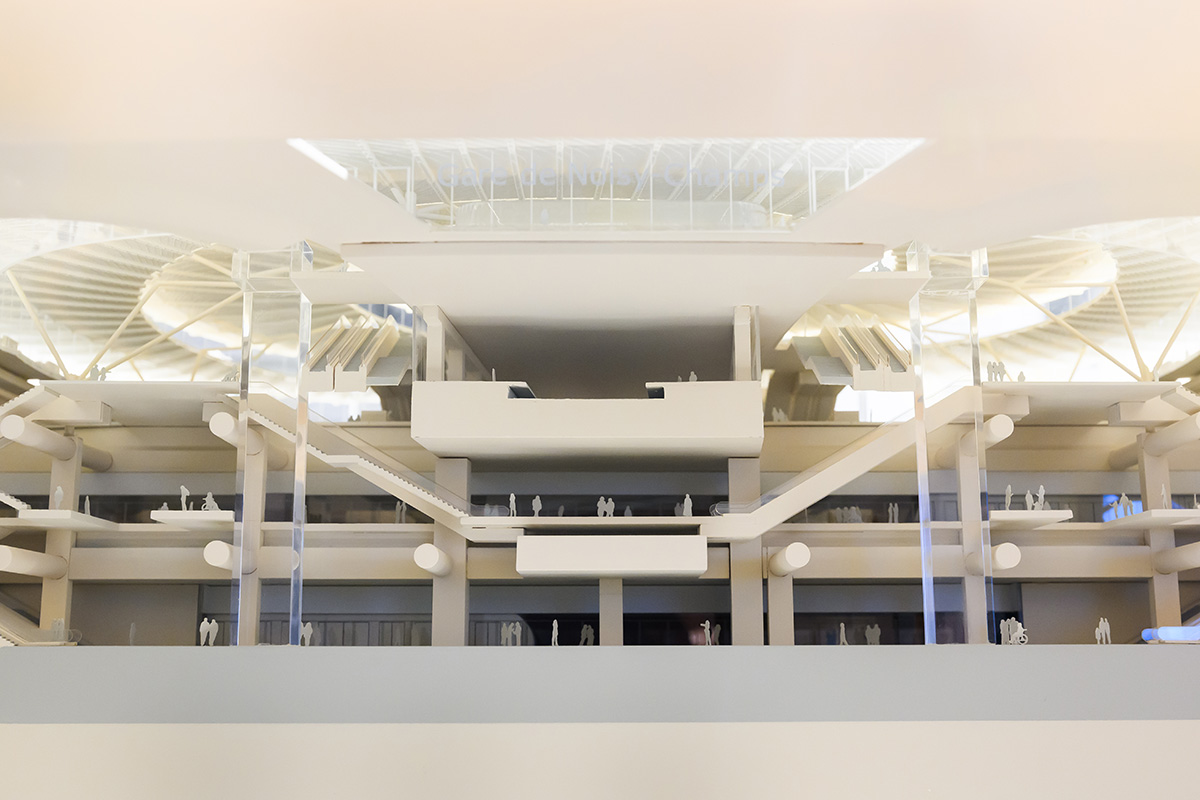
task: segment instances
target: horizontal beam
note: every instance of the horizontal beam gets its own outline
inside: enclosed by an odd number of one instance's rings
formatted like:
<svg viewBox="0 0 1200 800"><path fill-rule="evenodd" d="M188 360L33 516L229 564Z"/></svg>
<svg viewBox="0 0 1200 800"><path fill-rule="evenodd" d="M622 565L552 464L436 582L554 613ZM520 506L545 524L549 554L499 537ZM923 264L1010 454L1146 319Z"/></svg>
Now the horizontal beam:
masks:
<svg viewBox="0 0 1200 800"><path fill-rule="evenodd" d="M9 415L0 420L0 436L44 453L61 461L69 461L75 457L77 445L76 440L45 428L32 421L16 415ZM112 467L113 461L111 454L83 445L82 450L82 465L95 471L107 471Z"/></svg>
<svg viewBox="0 0 1200 800"><path fill-rule="evenodd" d="M67 561L62 557L0 545L0 572L6 572L29 576L53 579L63 578L67 571Z"/></svg>

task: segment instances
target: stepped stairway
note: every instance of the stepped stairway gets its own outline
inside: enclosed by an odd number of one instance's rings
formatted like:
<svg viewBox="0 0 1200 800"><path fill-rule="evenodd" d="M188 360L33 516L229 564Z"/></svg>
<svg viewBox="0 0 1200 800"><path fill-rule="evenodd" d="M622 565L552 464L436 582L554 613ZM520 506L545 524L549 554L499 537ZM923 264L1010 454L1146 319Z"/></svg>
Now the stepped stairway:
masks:
<svg viewBox="0 0 1200 800"><path fill-rule="evenodd" d="M718 503L714 510L720 515L702 523L700 532L717 541L729 541L755 538L776 527L853 480L865 474L915 444L917 428L913 420L883 425L852 443L755 501L742 505ZM925 421L927 432L936 430L971 412L976 388L966 386L926 410Z"/></svg>
<svg viewBox="0 0 1200 800"><path fill-rule="evenodd" d="M470 513L466 500L436 494L430 482L394 459L333 424L309 419L307 452L326 464L352 472L441 523L455 527ZM295 444L295 410L271 395L251 394L250 399L250 416L256 422L287 441Z"/></svg>
<svg viewBox="0 0 1200 800"><path fill-rule="evenodd" d="M41 629L27 617L0 601L0 647L13 646L67 646L75 643L57 640L52 632Z"/></svg>

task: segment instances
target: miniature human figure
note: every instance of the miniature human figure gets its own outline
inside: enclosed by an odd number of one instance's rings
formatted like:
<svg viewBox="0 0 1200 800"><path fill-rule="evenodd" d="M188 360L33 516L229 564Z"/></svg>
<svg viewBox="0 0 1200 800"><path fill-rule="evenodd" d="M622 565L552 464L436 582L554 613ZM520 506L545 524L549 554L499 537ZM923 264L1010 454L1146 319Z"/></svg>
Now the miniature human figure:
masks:
<svg viewBox="0 0 1200 800"><path fill-rule="evenodd" d="M92 515L91 514L90 507L90 496L85 496L84 501L83 509L83 513L88 516Z"/></svg>
<svg viewBox="0 0 1200 800"><path fill-rule="evenodd" d="M607 501L606 506L606 515L610 518L614 517L615 511L615 499L610 497Z"/></svg>
<svg viewBox="0 0 1200 800"><path fill-rule="evenodd" d="M533 516L536 517L540 516L540 512L542 509L542 503L540 495L535 495L532 504Z"/></svg>
<svg viewBox="0 0 1200 800"><path fill-rule="evenodd" d="M992 382L994 379L994 374L993 362L990 361L986 363L987 377L987 381Z"/></svg>
<svg viewBox="0 0 1200 800"><path fill-rule="evenodd" d="M1193 502L1193 510L1200 510L1200 500L1197 499L1197 495L1194 493Z"/></svg>
<svg viewBox="0 0 1200 800"><path fill-rule="evenodd" d="M694 382L698 381L698 379L697 374L693 371L691 371L689 377L689 382Z"/></svg>
<svg viewBox="0 0 1200 800"><path fill-rule="evenodd" d="M181 509L183 511L188 511L188 498L190 494L186 486L180 485Z"/></svg>
<svg viewBox="0 0 1200 800"><path fill-rule="evenodd" d="M129 633L129 646L135 646L136 638L136 623L131 623Z"/></svg>
<svg viewBox="0 0 1200 800"><path fill-rule="evenodd" d="M216 643L219 630L219 625L215 618L210 622L209 637L209 642L210 646L214 646Z"/></svg>
<svg viewBox="0 0 1200 800"><path fill-rule="evenodd" d="M57 486L53 496L53 506L54 510L60 510L64 494L62 486Z"/></svg>
<svg viewBox="0 0 1200 800"><path fill-rule="evenodd" d="M1039 485L1039 489L1034 509L1040 511L1045 509L1045 490L1044 485Z"/></svg>
<svg viewBox="0 0 1200 800"><path fill-rule="evenodd" d="M879 645L880 641L881 631L880 627L877 623L871 626L867 626L864 631L867 645Z"/></svg>
<svg viewBox="0 0 1200 800"><path fill-rule="evenodd" d="M627 517L632 517L633 515L630 506L627 505L624 510L624 516Z"/></svg>
<svg viewBox="0 0 1200 800"><path fill-rule="evenodd" d="M845 622L839 624L839 645L849 645L848 641L846 637L845 628Z"/></svg>
<svg viewBox="0 0 1200 800"><path fill-rule="evenodd" d="M607 509L607 505L606 500L602 495L598 500L597 505L597 513L599 517L604 517Z"/></svg>
<svg viewBox="0 0 1200 800"><path fill-rule="evenodd" d="M511 644L512 630L508 621L501 624L501 646L510 646Z"/></svg>
<svg viewBox="0 0 1200 800"><path fill-rule="evenodd" d="M516 508L516 499L514 493L510 493L509 500L509 516L516 516L517 513Z"/></svg>
<svg viewBox="0 0 1200 800"><path fill-rule="evenodd" d="M403 501L397 500L395 507L395 515L394 520L396 524L403 524L405 520L406 505ZM486 508L485 510L485 516L486 514Z"/></svg>
<svg viewBox="0 0 1200 800"><path fill-rule="evenodd" d="M1011 510L1011 506L1012 498L1013 493L1011 484L1008 484L1006 489L1005 500L1005 510L1007 511Z"/></svg>
<svg viewBox="0 0 1200 800"><path fill-rule="evenodd" d="M586 623L582 626L581 631L580 646L590 646L594 645L594 637L595 633L592 625Z"/></svg>
<svg viewBox="0 0 1200 800"><path fill-rule="evenodd" d="M1095 638L1098 645L1103 643L1103 633L1102 629L1103 623L1103 618L1101 618L1099 623L1094 632Z"/></svg>
<svg viewBox="0 0 1200 800"><path fill-rule="evenodd" d="M1103 644L1111 644L1111 628L1109 620L1105 617L1102 617L1100 622L1103 636Z"/></svg>
<svg viewBox="0 0 1200 800"><path fill-rule="evenodd" d="M1007 645L1022 645L1027 643L1028 639L1026 630L1020 622L1014 617L1002 620L1000 628L1000 643Z"/></svg>
<svg viewBox="0 0 1200 800"><path fill-rule="evenodd" d="M1027 490L1025 497L1025 510L1029 511L1031 510L1035 510L1034 499L1031 491Z"/></svg>
<svg viewBox="0 0 1200 800"><path fill-rule="evenodd" d="M559 627L558 620L555 618L552 622L552 627L551 646L558 647L559 643L558 639L559 635Z"/></svg>
<svg viewBox="0 0 1200 800"><path fill-rule="evenodd" d="M306 621L302 627L300 634L301 640L300 644L305 647L310 646L313 633L313 626L311 621Z"/></svg>
<svg viewBox="0 0 1200 800"><path fill-rule="evenodd" d="M683 516L688 517L693 516L693 504L689 494L686 494L683 502Z"/></svg>
<svg viewBox="0 0 1200 800"><path fill-rule="evenodd" d="M1023 382L1026 380L1025 373L1021 370L1018 375L1017 380L1019 382Z"/></svg>
<svg viewBox="0 0 1200 800"><path fill-rule="evenodd" d="M1005 365L1002 361L998 361L996 364L997 381L1002 381L1008 377Z"/></svg>
<svg viewBox="0 0 1200 800"><path fill-rule="evenodd" d="M852 506L850 509L850 521L854 523L863 523L863 519L861 511L858 506Z"/></svg>
<svg viewBox="0 0 1200 800"><path fill-rule="evenodd" d="M1125 493L1122 493L1118 501L1121 512L1118 516L1129 516L1133 514L1133 506L1132 502Z"/></svg>
<svg viewBox="0 0 1200 800"><path fill-rule="evenodd" d="M159 510L165 511L169 510L169 508L168 503L164 501L164 502L160 509Z"/></svg>
<svg viewBox="0 0 1200 800"><path fill-rule="evenodd" d="M206 616L202 621L199 627L200 646L204 646L208 645L211 626L212 624Z"/></svg>
<svg viewBox="0 0 1200 800"><path fill-rule="evenodd" d="M558 511L558 515L559 517L563 517L565 513L565 507L564 505L560 505Z"/></svg>
<svg viewBox="0 0 1200 800"><path fill-rule="evenodd" d="M1166 487L1164 482L1161 487L1161 494L1162 508L1167 509L1172 508L1172 504L1169 500Z"/></svg>
<svg viewBox="0 0 1200 800"><path fill-rule="evenodd" d="M713 626L712 643L714 647L720 644L720 639L721 625L718 623Z"/></svg>
<svg viewBox="0 0 1200 800"><path fill-rule="evenodd" d="M711 627L711 623L709 620L705 620L700 626L704 630L705 640L705 645L708 646L712 645Z"/></svg>
<svg viewBox="0 0 1200 800"><path fill-rule="evenodd" d="M211 491L205 496L202 506L202 511L219 511L220 509Z"/></svg>
<svg viewBox="0 0 1200 800"><path fill-rule="evenodd" d="M518 621L512 623L513 629L513 644L519 647L522 643L522 624Z"/></svg>

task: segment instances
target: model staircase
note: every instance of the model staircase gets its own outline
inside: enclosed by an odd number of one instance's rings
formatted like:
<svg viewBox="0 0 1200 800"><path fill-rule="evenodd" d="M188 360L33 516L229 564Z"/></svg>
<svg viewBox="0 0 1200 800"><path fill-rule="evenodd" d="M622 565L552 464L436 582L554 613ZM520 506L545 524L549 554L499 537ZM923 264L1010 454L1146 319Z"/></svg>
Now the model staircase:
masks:
<svg viewBox="0 0 1200 800"><path fill-rule="evenodd" d="M0 603L0 646L67 646L75 643L56 640L50 631L43 630L24 616L3 603Z"/></svg>
<svg viewBox="0 0 1200 800"><path fill-rule="evenodd" d="M885 461L900 454L915 444L917 432L916 422L910 419L903 422L885 424L857 440L753 502L742 505L717 504L716 511L723 515L701 523L701 532L714 539L735 540L754 538L785 522L848 483L877 467ZM926 410L925 421L927 434L972 411L974 387L967 387L954 393Z"/></svg>
<svg viewBox="0 0 1200 800"><path fill-rule="evenodd" d="M310 420L307 447L309 453L326 464L353 472L383 490L441 523L456 527L462 518L468 515L468 509L419 485L417 481L402 474L412 472L395 460L346 434L335 426L326 426ZM250 418L287 441L294 443L297 437L289 422L295 418L295 410L271 396L256 394L250 397Z"/></svg>
<svg viewBox="0 0 1200 800"><path fill-rule="evenodd" d="M31 509L30 505L5 492L0 491L0 504L6 505L18 511Z"/></svg>

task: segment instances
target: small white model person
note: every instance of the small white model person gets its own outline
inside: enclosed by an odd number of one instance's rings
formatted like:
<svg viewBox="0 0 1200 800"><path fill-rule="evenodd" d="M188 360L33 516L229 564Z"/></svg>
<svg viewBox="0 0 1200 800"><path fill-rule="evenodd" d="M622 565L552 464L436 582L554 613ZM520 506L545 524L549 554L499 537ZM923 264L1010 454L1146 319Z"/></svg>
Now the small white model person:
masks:
<svg viewBox="0 0 1200 800"><path fill-rule="evenodd" d="M522 643L522 624L518 621L512 623L513 629L513 642L514 646L520 646Z"/></svg>
<svg viewBox="0 0 1200 800"><path fill-rule="evenodd" d="M585 623L581 629L580 646L593 646L594 642L595 632L593 626Z"/></svg>
<svg viewBox="0 0 1200 800"><path fill-rule="evenodd" d="M691 371L689 377L689 381L692 382L697 382L698 380L697 373L696 375L695 371Z"/></svg>
<svg viewBox="0 0 1200 800"><path fill-rule="evenodd" d="M83 511L84 515L91 516L90 503L90 496L85 496L84 500Z"/></svg>
<svg viewBox="0 0 1200 800"><path fill-rule="evenodd" d="M1027 490L1025 497L1025 505L1027 511L1035 510L1034 499L1031 491Z"/></svg>
<svg viewBox="0 0 1200 800"><path fill-rule="evenodd" d="M508 621L501 624L500 635L500 642L501 646L510 646L511 642L512 630Z"/></svg>
<svg viewBox="0 0 1200 800"><path fill-rule="evenodd" d="M205 497L202 506L202 511L219 511L220 509L216 501L212 492L210 490Z"/></svg>
<svg viewBox="0 0 1200 800"><path fill-rule="evenodd" d="M1007 511L1011 510L1011 504L1012 500L1013 492L1011 484L1006 486L1005 503L1005 510Z"/></svg>
<svg viewBox="0 0 1200 800"><path fill-rule="evenodd" d="M516 499L514 493L510 493L509 500L509 516L517 516L516 505Z"/></svg>
<svg viewBox="0 0 1200 800"><path fill-rule="evenodd" d="M558 620L555 618L552 622L552 627L551 646L555 647L559 646L559 627Z"/></svg>
<svg viewBox="0 0 1200 800"><path fill-rule="evenodd" d="M848 641L846 637L845 626L844 622L839 624L839 645L849 645Z"/></svg>
<svg viewBox="0 0 1200 800"><path fill-rule="evenodd" d="M1162 503L1161 508L1168 509L1172 508L1172 504L1169 499L1165 483L1161 486L1161 499Z"/></svg>
<svg viewBox="0 0 1200 800"><path fill-rule="evenodd" d="M607 504L606 500L604 496L600 496L597 502L597 515L600 517L604 517L606 513L607 508Z"/></svg>
<svg viewBox="0 0 1200 800"><path fill-rule="evenodd" d="M1045 490L1044 485L1039 485L1039 489L1034 508L1040 511L1045 509Z"/></svg>
<svg viewBox="0 0 1200 800"><path fill-rule="evenodd" d="M533 516L536 517L540 516L540 512L542 509L542 503L540 495L535 495L532 504Z"/></svg>
<svg viewBox="0 0 1200 800"><path fill-rule="evenodd" d="M705 620L700 626L704 630L705 642L705 646L711 646L713 642L712 641L711 624L709 620Z"/></svg>
<svg viewBox="0 0 1200 800"><path fill-rule="evenodd" d="M606 516L610 518L614 517L615 511L615 499L610 497L607 501L606 506Z"/></svg>
<svg viewBox="0 0 1200 800"><path fill-rule="evenodd" d="M685 497L683 501L683 516L688 517L693 516L693 508L692 499L690 498L690 494L685 494Z"/></svg>
<svg viewBox="0 0 1200 800"><path fill-rule="evenodd" d="M181 508L182 511L188 511L188 498L190 494L189 490L183 485L180 486Z"/></svg>
<svg viewBox="0 0 1200 800"><path fill-rule="evenodd" d="M53 506L54 510L60 510L64 495L64 491L62 486L57 486L53 495Z"/></svg>
<svg viewBox="0 0 1200 800"><path fill-rule="evenodd" d="M1122 493L1118 501L1120 510L1121 513L1117 516L1129 516L1133 514L1133 504L1129 497L1124 493Z"/></svg>
<svg viewBox="0 0 1200 800"><path fill-rule="evenodd" d="M313 633L313 626L310 620L309 622L305 622L301 629L300 635L301 639L300 645L305 647L310 646Z"/></svg>
<svg viewBox="0 0 1200 800"><path fill-rule="evenodd" d="M208 643L208 639L210 624L209 619L205 616L199 626L199 646L206 646Z"/></svg>
<svg viewBox="0 0 1200 800"><path fill-rule="evenodd" d="M871 626L867 626L864 631L866 641L867 645L879 645L880 641L881 631L880 627L877 623Z"/></svg>

